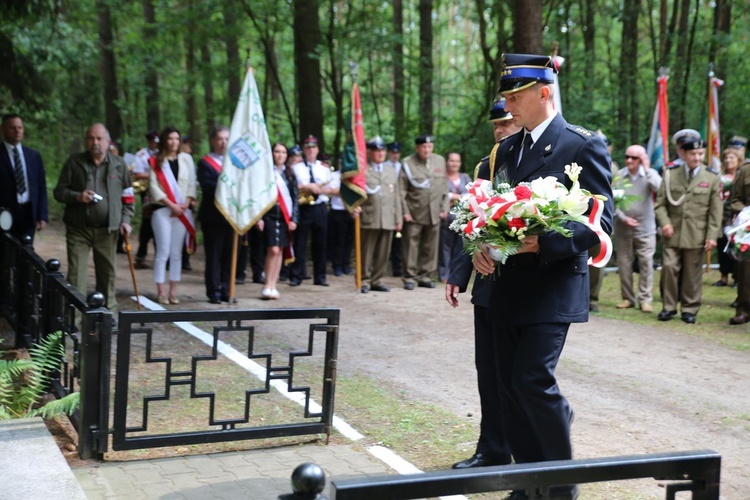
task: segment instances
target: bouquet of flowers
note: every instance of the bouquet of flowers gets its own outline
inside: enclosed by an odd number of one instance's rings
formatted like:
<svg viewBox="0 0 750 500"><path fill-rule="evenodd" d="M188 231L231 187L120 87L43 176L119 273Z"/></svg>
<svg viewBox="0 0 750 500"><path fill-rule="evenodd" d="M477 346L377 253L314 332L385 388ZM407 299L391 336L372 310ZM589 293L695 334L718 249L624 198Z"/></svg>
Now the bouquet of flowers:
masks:
<svg viewBox="0 0 750 500"><path fill-rule="evenodd" d="M600 234L600 238L609 238L597 226L599 221L595 217L585 218L584 213L589 209L589 199L599 200L599 207L606 197L594 195L581 188L578 179L582 167L574 163L565 167L565 175L573 181L570 191L553 176L537 179L529 183L524 182L514 186L503 182L493 189L491 181L479 179L468 185L468 193L461 198L451 211L456 217L449 228L463 236L465 250L472 254L486 245L492 258L502 263L521 249L523 239L529 235L539 235L549 232L556 232L570 238L573 234L566 226L567 222L574 221L586 224ZM611 243L608 247L611 253Z"/></svg>
<svg viewBox="0 0 750 500"><path fill-rule="evenodd" d="M745 207L736 217L731 227L727 228L725 232L728 239L727 247L725 248L725 252L729 253L732 257L739 261L743 261L750 256L750 207Z"/></svg>

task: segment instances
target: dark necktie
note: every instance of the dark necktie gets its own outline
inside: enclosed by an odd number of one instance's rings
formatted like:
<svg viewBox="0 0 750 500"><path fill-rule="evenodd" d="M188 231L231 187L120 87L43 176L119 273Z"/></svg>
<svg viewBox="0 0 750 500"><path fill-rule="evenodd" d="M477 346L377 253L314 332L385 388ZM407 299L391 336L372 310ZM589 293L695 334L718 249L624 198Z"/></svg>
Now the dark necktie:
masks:
<svg viewBox="0 0 750 500"><path fill-rule="evenodd" d="M531 146L533 145L533 141L532 137L530 133L526 133L524 138L523 145L522 153L519 157L519 165L523 158L528 158L530 151Z"/></svg>
<svg viewBox="0 0 750 500"><path fill-rule="evenodd" d="M17 147L13 147L13 152L14 168L15 176L17 187L17 192L21 195L25 193L27 188L24 175L23 166L21 161L20 154Z"/></svg>

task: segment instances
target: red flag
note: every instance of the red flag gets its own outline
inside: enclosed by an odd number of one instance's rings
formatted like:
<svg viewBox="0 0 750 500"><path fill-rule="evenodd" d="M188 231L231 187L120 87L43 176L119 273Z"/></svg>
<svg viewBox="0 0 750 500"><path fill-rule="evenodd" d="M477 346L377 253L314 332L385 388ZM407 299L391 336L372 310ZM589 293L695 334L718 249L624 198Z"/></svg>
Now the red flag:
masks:
<svg viewBox="0 0 750 500"><path fill-rule="evenodd" d="M346 144L342 160L341 173L341 197L347 209L351 212L367 198L365 188L366 183L365 174L367 164L366 155L366 145L362 110L358 85L354 83L352 88L351 101L351 138Z"/></svg>
<svg viewBox="0 0 750 500"><path fill-rule="evenodd" d="M706 164L710 167L720 155L719 109L718 104L718 88L723 86L723 81L713 76L713 72L709 77L708 94L707 125L706 127L707 153Z"/></svg>

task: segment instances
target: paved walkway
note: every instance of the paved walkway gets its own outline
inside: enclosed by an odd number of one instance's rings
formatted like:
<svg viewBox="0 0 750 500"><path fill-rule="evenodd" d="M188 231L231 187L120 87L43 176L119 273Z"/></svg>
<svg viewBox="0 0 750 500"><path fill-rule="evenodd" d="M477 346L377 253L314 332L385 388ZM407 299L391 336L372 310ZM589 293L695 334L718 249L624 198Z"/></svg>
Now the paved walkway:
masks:
<svg viewBox="0 0 750 500"><path fill-rule="evenodd" d="M269 449L124 462L109 462L72 469L88 499L233 499L276 500L280 494L292 493L290 477L295 467L304 462L314 462L324 469L327 479L324 494L329 494L330 478L341 479L354 476L371 475L382 475L392 473L384 464L364 451L348 445L326 445L307 444Z"/></svg>

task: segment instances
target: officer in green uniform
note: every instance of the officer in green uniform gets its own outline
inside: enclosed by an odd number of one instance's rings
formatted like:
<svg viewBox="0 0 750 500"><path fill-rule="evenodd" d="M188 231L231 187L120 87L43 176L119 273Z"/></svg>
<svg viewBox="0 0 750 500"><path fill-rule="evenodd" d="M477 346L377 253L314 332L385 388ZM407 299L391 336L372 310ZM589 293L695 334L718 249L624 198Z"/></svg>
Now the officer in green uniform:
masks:
<svg viewBox="0 0 750 500"><path fill-rule="evenodd" d="M403 162L399 180L404 224L403 251L405 266L403 277L404 289L413 290L416 283L419 287L434 288L435 285L431 278L437 272L437 264L440 221L446 217L449 209L449 202L445 159L441 156L433 153L434 139L431 135L420 135L415 140L416 152L408 157Z"/></svg>
<svg viewBox="0 0 750 500"><path fill-rule="evenodd" d="M655 208L657 224L661 227L664 242L662 275L663 289L663 309L657 317L662 321L667 321L677 314L677 302L681 304L681 319L687 323L695 323L702 296L702 268L704 253L716 247L722 220L722 202L719 195L721 189L719 175L704 165L705 141L699 139L685 142L680 146L684 163L665 170L662 184L658 192ZM681 287L677 284L681 272L683 277Z"/></svg>
<svg viewBox="0 0 750 500"><path fill-rule="evenodd" d="M356 211L360 218L363 259L363 271L361 293L367 293L371 290L381 292L388 292L389 288L381 281L387 272L388 257L394 232L401 229L403 220L401 199L397 174L395 168L385 160L386 152L386 145L381 137L375 136L367 145L368 164L366 171L366 186L367 198Z"/></svg>

